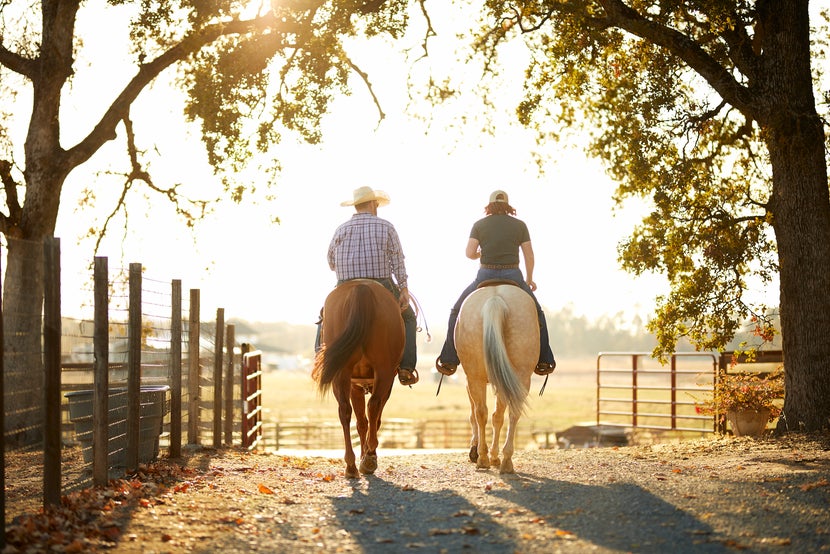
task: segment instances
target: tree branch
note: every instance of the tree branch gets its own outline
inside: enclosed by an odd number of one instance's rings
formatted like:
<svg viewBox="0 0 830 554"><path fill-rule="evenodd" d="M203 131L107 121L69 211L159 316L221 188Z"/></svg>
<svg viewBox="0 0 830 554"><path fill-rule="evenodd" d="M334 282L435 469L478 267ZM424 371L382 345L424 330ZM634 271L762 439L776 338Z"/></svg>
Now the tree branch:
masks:
<svg viewBox="0 0 830 554"><path fill-rule="evenodd" d="M19 203L18 190L19 185L13 178L11 174L12 163L7 160L0 160L0 177L5 193L8 210L8 214L0 214L0 231L7 236L18 237L21 212L21 207Z"/></svg>
<svg viewBox="0 0 830 554"><path fill-rule="evenodd" d="M753 40L749 36L746 27L737 24L733 29L724 30L721 35L729 48L730 57L740 71L754 80L757 71L756 62L756 53L753 48ZM736 12L731 15L733 21L741 21L740 17ZM756 30L756 39L761 33Z"/></svg>
<svg viewBox="0 0 830 554"><path fill-rule="evenodd" d="M757 119L754 109L750 91L739 84L727 69L723 67L692 39L680 32L645 18L634 9L629 7L621 0L597 0L606 13L606 25L619 28L664 48L682 60L705 79L723 98L751 119Z"/></svg>
<svg viewBox="0 0 830 554"><path fill-rule="evenodd" d="M378 127L386 116L385 112L383 110L379 100L374 91L374 89L370 81L367 73L363 71L347 56L345 59L346 63L360 76L367 88L379 113Z"/></svg>
<svg viewBox="0 0 830 554"><path fill-rule="evenodd" d="M202 213L196 216L181 205L181 197L178 192L178 184L165 189L155 185L150 174L141 164L139 160L140 152L136 146L135 136L131 119L127 116L122 120L125 127L127 140L127 151L130 162L130 171L123 175L125 178L121 194L114 207L106 218L100 232L97 236L94 251L97 252L111 222L118 213L123 210L126 216L128 212L126 208L126 195L137 181L143 182L152 190L164 195L174 206L177 214L185 218L189 227L193 225L194 221L204 215L208 201L196 201L185 199Z"/></svg>
<svg viewBox="0 0 830 554"><path fill-rule="evenodd" d="M429 56L428 43L429 39L436 36L436 33L432 25L432 21L425 4L425 0L417 0L426 23L426 28L422 42L422 46L424 53L422 58Z"/></svg>
<svg viewBox="0 0 830 554"><path fill-rule="evenodd" d="M164 70L176 63L182 61L202 48L223 36L237 35L274 28L280 22L271 11L264 15L250 20L236 20L210 25L186 37L180 42L148 63L141 65L137 74L126 86L110 106L90 133L76 145L67 151L64 161L67 171L85 162L106 142L115 138L117 125L128 116L130 106L146 86L150 83Z"/></svg>
<svg viewBox="0 0 830 554"><path fill-rule="evenodd" d="M15 72L20 74L32 80L36 70L36 64L34 61L12 52L0 44L0 64Z"/></svg>

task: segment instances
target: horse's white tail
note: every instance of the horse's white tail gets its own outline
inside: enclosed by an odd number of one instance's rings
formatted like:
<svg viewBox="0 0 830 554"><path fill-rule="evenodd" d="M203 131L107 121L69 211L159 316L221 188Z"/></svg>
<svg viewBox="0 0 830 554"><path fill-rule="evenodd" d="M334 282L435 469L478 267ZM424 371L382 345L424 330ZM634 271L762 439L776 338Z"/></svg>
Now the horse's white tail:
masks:
<svg viewBox="0 0 830 554"><path fill-rule="evenodd" d="M508 307L503 298L499 296L493 296L486 301L482 308L484 363L488 378L495 389L497 394L501 396L513 414L523 414L526 404L527 392L517 377L516 373L507 355L503 332L504 323L508 314Z"/></svg>

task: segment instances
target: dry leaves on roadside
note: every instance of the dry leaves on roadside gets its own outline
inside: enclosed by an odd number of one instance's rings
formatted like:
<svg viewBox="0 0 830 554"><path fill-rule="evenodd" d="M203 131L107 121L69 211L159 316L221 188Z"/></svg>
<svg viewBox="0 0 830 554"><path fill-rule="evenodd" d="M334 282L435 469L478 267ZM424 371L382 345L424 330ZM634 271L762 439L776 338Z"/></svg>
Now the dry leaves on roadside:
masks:
<svg viewBox="0 0 830 554"><path fill-rule="evenodd" d="M121 479L112 480L107 487L95 487L71 493L62 497L60 505L47 508L37 513L18 516L6 528L6 550L10 552L23 551L45 547L52 551L77 552L94 550L99 546L110 546L121 538L120 516L138 507L147 508L154 506L153 498L174 482L192 478L197 474L194 470L163 462L140 466L136 473Z"/></svg>
<svg viewBox="0 0 830 554"><path fill-rule="evenodd" d="M800 486L801 491L809 491L819 487L826 487L830 486L830 481L824 478L812 483L807 483Z"/></svg>

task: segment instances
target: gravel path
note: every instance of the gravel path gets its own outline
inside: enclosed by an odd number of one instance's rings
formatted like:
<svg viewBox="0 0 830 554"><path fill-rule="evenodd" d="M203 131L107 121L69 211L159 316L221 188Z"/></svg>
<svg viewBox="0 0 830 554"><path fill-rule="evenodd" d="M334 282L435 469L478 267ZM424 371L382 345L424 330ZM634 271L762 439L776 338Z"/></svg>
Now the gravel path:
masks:
<svg viewBox="0 0 830 554"><path fill-rule="evenodd" d="M686 552L830 552L830 437L791 437L775 440L716 438L673 444L580 450L519 451L514 457L516 475L500 475L496 469L478 471L463 452L396 454L394 450L381 451L377 474L353 480L344 479L340 458L253 454L233 450L196 452L175 464L163 461L132 481L114 509L102 512L93 520L98 529L114 529L107 540L80 540L83 549L122 552L308 552L419 553Z"/></svg>

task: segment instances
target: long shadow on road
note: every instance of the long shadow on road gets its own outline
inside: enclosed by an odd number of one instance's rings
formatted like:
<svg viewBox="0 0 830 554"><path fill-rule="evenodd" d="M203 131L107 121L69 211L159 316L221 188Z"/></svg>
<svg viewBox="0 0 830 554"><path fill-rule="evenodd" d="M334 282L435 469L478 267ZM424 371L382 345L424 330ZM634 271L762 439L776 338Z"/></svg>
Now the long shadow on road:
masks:
<svg viewBox="0 0 830 554"><path fill-rule="evenodd" d="M723 553L730 551L721 543L711 541L712 527L637 486L629 483L585 485L520 474L502 480L504 487L494 487L486 492L446 488L434 491L410 490L375 476L353 483L351 495L331 499L340 523L366 553L383 553L413 549L419 552L549 552L554 541L562 551L578 552L587 549L610 552L662 553L667 552ZM545 526L544 532L540 532L539 524Z"/></svg>
<svg viewBox="0 0 830 554"><path fill-rule="evenodd" d="M549 524L563 531L565 536L574 536L579 540L614 551L650 553L679 552L711 553L732 552L721 543L710 540L714 531L710 525L668 503L639 486L631 483L611 483L600 485L587 485L522 475L522 479L504 480L513 487L494 490L493 494L540 516Z"/></svg>
<svg viewBox="0 0 830 554"><path fill-rule="evenodd" d="M362 553L386 553L412 549L418 552L461 552L497 553L519 551L512 530L502 527L492 516L479 512L474 504L454 490L445 489L436 491L403 490L399 485L375 476L369 476L363 481L355 481L351 496L332 499L335 511L344 529L351 534L360 546Z"/></svg>

